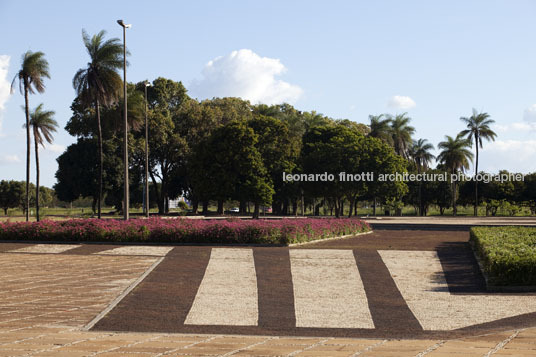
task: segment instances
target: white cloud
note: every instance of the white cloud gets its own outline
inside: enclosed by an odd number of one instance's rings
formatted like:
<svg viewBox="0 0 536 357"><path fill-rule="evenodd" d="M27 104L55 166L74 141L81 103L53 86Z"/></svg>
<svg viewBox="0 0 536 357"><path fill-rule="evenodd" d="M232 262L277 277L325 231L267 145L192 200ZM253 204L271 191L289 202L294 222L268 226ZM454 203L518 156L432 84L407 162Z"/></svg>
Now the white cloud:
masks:
<svg viewBox="0 0 536 357"><path fill-rule="evenodd" d="M62 145L58 144L48 144L45 146L45 150L54 153L62 153L65 151L66 147Z"/></svg>
<svg viewBox="0 0 536 357"><path fill-rule="evenodd" d="M285 102L293 103L301 97L303 91L300 87L275 78L281 75L288 69L278 59L262 57L248 49L241 49L224 56L218 57L208 62L202 72L202 79L192 81L189 89L193 96L200 98L225 97L232 96L249 100L253 103L276 104Z"/></svg>
<svg viewBox="0 0 536 357"><path fill-rule="evenodd" d="M533 122L516 122L512 123L503 125L499 124L495 124L495 129L500 132L521 131L531 131L536 130L536 122L532 123Z"/></svg>
<svg viewBox="0 0 536 357"><path fill-rule="evenodd" d="M389 99L387 105L391 108L396 109L400 109L405 110L410 109L416 106L415 102L411 97L407 96L395 95Z"/></svg>
<svg viewBox="0 0 536 357"><path fill-rule="evenodd" d="M484 148L481 153L481 157L479 161L479 168L489 172L496 172L502 169L505 169L510 171L527 173L536 171L534 164L536 161L536 140L497 140L493 142L486 143Z"/></svg>
<svg viewBox="0 0 536 357"><path fill-rule="evenodd" d="M6 55L0 55L0 133L2 129L3 112L5 108L5 104L9 98L10 94L10 83L7 78L10 59L10 56Z"/></svg>
<svg viewBox="0 0 536 357"><path fill-rule="evenodd" d="M17 155L3 154L4 155L0 155L0 164L6 164L17 163L21 161L19 157Z"/></svg>
<svg viewBox="0 0 536 357"><path fill-rule="evenodd" d="M533 104L528 108L524 110L524 114L523 119L528 122L531 123L536 123L536 104Z"/></svg>

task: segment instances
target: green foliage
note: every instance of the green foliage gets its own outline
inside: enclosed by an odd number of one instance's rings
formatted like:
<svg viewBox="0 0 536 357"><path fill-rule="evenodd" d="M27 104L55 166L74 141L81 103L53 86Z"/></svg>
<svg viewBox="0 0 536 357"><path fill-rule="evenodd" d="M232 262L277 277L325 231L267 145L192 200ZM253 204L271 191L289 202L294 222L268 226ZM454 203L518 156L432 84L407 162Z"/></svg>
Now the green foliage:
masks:
<svg viewBox="0 0 536 357"><path fill-rule="evenodd" d="M0 207L4 210L4 214L7 215L7 211L11 208L15 208L19 207L23 203L25 186L24 182L15 181L11 180L11 181L2 180L0 183Z"/></svg>
<svg viewBox="0 0 536 357"><path fill-rule="evenodd" d="M385 116L385 114L378 115L369 115L370 125L369 123L370 130L368 135L372 137L377 138L390 145L394 144L393 143L393 139L391 133L391 119Z"/></svg>
<svg viewBox="0 0 536 357"><path fill-rule="evenodd" d="M106 31L102 30L90 38L86 31L82 29L82 36L84 45L90 58L90 61L85 68L82 68L77 71L73 79L73 86L82 102L85 107L89 107L97 103L108 106L114 103L118 98L122 84L122 80L118 73L123 66L123 46L120 40L116 38L105 40Z"/></svg>
<svg viewBox="0 0 536 357"><path fill-rule="evenodd" d="M387 116L390 120L391 127L390 132L394 149L397 154L405 158L408 158L410 148L412 144L412 136L415 132L415 128L409 125L411 118L407 117L407 113L402 113L394 116L390 115Z"/></svg>
<svg viewBox="0 0 536 357"><path fill-rule="evenodd" d="M476 253L482 261L484 270L490 279L490 283L494 285L515 286L532 285L536 285L536 228L532 227L511 227L475 227L471 229L470 236L470 240Z"/></svg>
<svg viewBox="0 0 536 357"><path fill-rule="evenodd" d="M250 201L262 204L270 204L274 193L271 179L263 163L262 157L256 146L258 142L258 135L243 121L233 121L216 129L203 145L199 146L192 161L192 171L194 188L202 199L210 198L223 201L230 199L241 201Z"/></svg>
<svg viewBox="0 0 536 357"><path fill-rule="evenodd" d="M49 67L48 61L44 58L45 54L39 51L37 52L28 51L22 56L21 65L21 69L19 70L14 78L11 86L12 90L16 81L19 80L19 87L21 94L25 94L26 89L30 94L39 93L43 93L45 89L44 80L46 78L50 79Z"/></svg>
<svg viewBox="0 0 536 357"><path fill-rule="evenodd" d="M25 204L25 181L18 181L10 180L12 181L2 180L0 183L0 208L4 209L4 214L8 215L8 209L14 209L19 208L24 210ZM46 187L40 186L39 189L40 201L40 205L45 207L55 205L56 201L55 190ZM29 187L30 189L30 204L34 205L36 201L35 197L36 191L36 186L30 183Z"/></svg>
<svg viewBox="0 0 536 357"><path fill-rule="evenodd" d="M71 202L80 197L93 197L95 206L98 195L98 157L96 154L96 139L91 139L79 138L76 143L70 145L64 153L57 158L58 168L56 175L57 182L54 187L59 199L65 202ZM103 163L104 167L103 186L104 192L113 196L117 196L116 200L121 200L121 196L117 193L122 189L122 169L123 165L120 154L121 153L120 139L115 138L104 141L105 154ZM116 204L115 200L112 204Z"/></svg>

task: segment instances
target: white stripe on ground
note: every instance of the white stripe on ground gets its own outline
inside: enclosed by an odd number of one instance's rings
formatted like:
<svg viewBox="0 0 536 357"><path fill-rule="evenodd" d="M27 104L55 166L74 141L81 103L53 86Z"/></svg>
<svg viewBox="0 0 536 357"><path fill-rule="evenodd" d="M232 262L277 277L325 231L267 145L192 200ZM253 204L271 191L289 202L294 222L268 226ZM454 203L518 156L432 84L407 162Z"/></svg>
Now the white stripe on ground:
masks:
<svg viewBox="0 0 536 357"><path fill-rule="evenodd" d="M10 251L15 252L20 253L18 252L33 253L61 253L65 251L79 247L80 245L57 244L38 244L27 247Z"/></svg>
<svg viewBox="0 0 536 357"><path fill-rule="evenodd" d="M184 324L203 325L230 325L253 326L258 325L258 302L257 281L252 249L214 248L211 251L211 256L194 301Z"/></svg>
<svg viewBox="0 0 536 357"><path fill-rule="evenodd" d="M290 256L294 295L296 322L296 327L349 328L375 328L373 323L363 285L352 250L342 250L320 249L316 250L296 249L290 249Z"/></svg>
<svg viewBox="0 0 536 357"><path fill-rule="evenodd" d="M126 246L104 251L94 253L92 254L105 255L121 255L144 256L166 256L174 247L149 246Z"/></svg>
<svg viewBox="0 0 536 357"><path fill-rule="evenodd" d="M493 321L536 311L536 297L532 295L483 294L471 295L450 294L440 261L435 251L402 251L386 250L379 252L397 286L409 307L425 330L450 330Z"/></svg>

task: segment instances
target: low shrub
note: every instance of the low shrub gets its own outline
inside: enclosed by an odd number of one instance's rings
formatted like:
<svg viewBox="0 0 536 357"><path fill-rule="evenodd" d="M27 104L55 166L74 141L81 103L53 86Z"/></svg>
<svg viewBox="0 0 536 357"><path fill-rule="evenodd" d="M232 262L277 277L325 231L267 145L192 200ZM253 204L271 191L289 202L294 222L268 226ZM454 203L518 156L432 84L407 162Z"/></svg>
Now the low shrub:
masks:
<svg viewBox="0 0 536 357"><path fill-rule="evenodd" d="M175 219L148 218L150 219L133 219L128 221L109 219L100 220L96 219L77 219L62 221L54 221L48 220L37 222L10 222L0 223L0 240L34 241L127 242L182 243L248 244L273 244L284 245L343 235L355 234L370 230L369 224L358 219L293 219L271 220L204 220L180 218Z"/></svg>
<svg viewBox="0 0 536 357"><path fill-rule="evenodd" d="M536 227L518 227L511 226L507 227L475 227L470 230L470 241L475 251L482 263L484 271L488 276L490 284L495 285L513 286L536 285Z"/></svg>

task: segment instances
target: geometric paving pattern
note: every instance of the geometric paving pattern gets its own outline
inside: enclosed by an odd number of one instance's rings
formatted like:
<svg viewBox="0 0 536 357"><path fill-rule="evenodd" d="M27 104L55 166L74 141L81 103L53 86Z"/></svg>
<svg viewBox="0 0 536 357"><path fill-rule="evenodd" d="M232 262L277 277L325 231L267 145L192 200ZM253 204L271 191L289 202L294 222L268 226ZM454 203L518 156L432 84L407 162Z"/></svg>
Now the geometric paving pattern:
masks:
<svg viewBox="0 0 536 357"><path fill-rule="evenodd" d="M237 248L177 247L129 294L93 328L102 331L159 331L185 333L221 333L265 335L376 337L439 336L458 336L466 329L482 332L491 331L498 326L534 326L536 322L536 294L489 294L482 290L463 293L451 292L441 261L436 251L420 251L337 249Z"/></svg>
<svg viewBox="0 0 536 357"><path fill-rule="evenodd" d="M466 329L457 330L463 339L446 340L429 334L416 341L369 338L361 339L327 337L326 329L321 329L322 337L280 337L285 331L258 336L189 335L157 332L137 333L123 333L95 331L86 332L79 330L159 259L148 256L131 256L93 255L94 251L110 251L110 247L81 247L50 254L27 254L13 251L30 245L0 243L0 251L12 251L8 254L0 254L0 356L152 356L221 355L354 356L358 355L395 356L452 355L469 356L512 355L525 356L536 355L536 329L522 327L504 332L493 332L477 337L464 337L475 333ZM209 251L205 254L181 247L171 251L166 259L136 288L125 299L141 296L139 290L155 289L152 295L162 294L153 300L144 299L146 304L155 301L172 301L178 290L166 291L175 284L186 293L195 289L193 296L187 296L184 320L195 299L211 256L210 248L200 248ZM251 251L254 259L258 291L258 325L273 326L290 324L282 317L290 315L288 307L273 304L294 288L292 284L285 286L287 280L292 282L291 261L288 250L278 248L277 252L256 248ZM371 292L377 285L395 296L398 285L404 296L404 290L395 277L388 285L384 279L386 274L376 267L370 271L371 264L387 256L382 252L357 250L353 251L361 280L366 292L369 307L376 329L389 324L387 318L378 315L383 302ZM442 290L446 283L453 295L464 295L455 291L467 289L451 280L455 273L445 271ZM397 306L397 312L391 312L392 317L408 320L408 306ZM173 273L182 279L171 285L163 278ZM181 257L183 269L178 275L174 260ZM174 316L167 316L161 305L160 320L173 320ZM447 266L443 260L442 253L437 251L443 271ZM144 309L146 318L152 320L151 309ZM499 326L502 331L513 324L503 324ZM123 310L121 304L109 314ZM74 255L83 250L85 255ZM347 269L344 262L341 268ZM263 264L270 261L273 265Z"/></svg>

